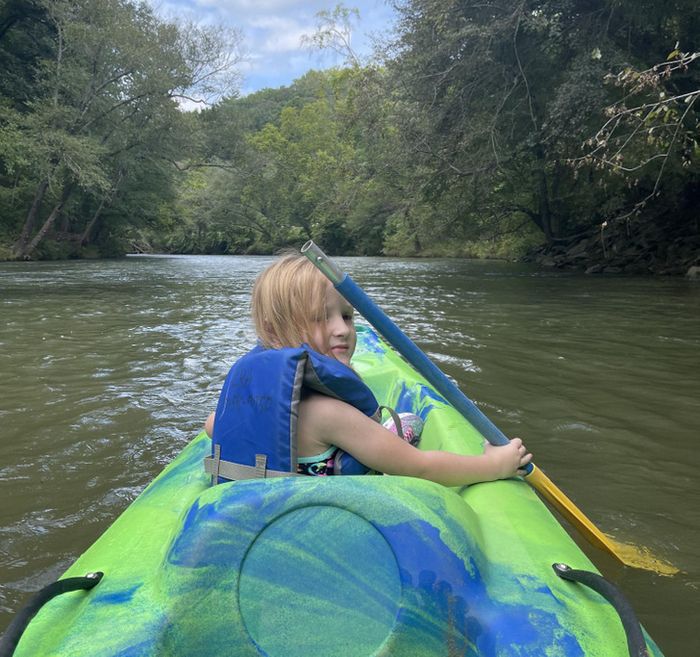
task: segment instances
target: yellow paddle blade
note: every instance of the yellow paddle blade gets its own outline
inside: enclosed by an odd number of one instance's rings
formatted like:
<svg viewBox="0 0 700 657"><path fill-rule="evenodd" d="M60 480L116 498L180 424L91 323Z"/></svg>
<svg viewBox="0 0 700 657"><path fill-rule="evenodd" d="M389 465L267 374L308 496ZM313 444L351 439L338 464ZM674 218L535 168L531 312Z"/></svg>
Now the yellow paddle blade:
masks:
<svg viewBox="0 0 700 657"><path fill-rule="evenodd" d="M524 479L531 485L551 504L593 545L613 556L624 565L649 570L661 575L669 576L680 572L675 566L653 555L648 549L620 543L603 534L570 499L538 468L533 465L532 471Z"/></svg>

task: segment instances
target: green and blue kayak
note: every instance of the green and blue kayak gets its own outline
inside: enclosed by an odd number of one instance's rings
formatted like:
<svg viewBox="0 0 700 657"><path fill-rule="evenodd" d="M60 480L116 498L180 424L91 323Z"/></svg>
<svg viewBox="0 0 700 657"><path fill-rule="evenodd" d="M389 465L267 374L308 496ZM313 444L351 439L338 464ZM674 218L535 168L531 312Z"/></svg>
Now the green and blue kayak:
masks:
<svg viewBox="0 0 700 657"><path fill-rule="evenodd" d="M525 481L514 479L451 489L419 479L389 476L297 477L239 481L212 486L202 464L212 445L202 433L163 471L64 576L69 578L100 570L105 576L91 591L73 591L50 600L30 622L14 653L19 657L145 657L149 656L246 657L442 657L616 657L631 654L619 614L605 598L591 588L559 578L551 565L561 561L578 570L596 570ZM426 422L420 447L469 454L481 453L484 438L371 330L360 328L354 365L382 404L419 414ZM662 655L653 642L643 633L648 655Z"/></svg>

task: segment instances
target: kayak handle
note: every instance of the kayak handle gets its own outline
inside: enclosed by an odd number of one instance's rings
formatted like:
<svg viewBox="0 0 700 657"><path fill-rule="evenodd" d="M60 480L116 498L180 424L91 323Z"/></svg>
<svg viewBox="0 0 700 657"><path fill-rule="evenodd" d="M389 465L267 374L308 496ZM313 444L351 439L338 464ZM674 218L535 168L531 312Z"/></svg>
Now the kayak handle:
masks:
<svg viewBox="0 0 700 657"><path fill-rule="evenodd" d="M554 563L552 567L557 576L568 581L580 583L594 590L607 600L613 607L619 616L627 639L628 648L630 657L649 657L649 655L641 626L630 603L616 586L598 574L588 571L574 569L564 563Z"/></svg>
<svg viewBox="0 0 700 657"><path fill-rule="evenodd" d="M41 607L55 597L64 593L79 590L90 590L98 584L103 576L104 572L93 572L81 577L77 577L62 579L51 583L37 592L17 614L7 629L0 641L0 657L12 657L24 631Z"/></svg>

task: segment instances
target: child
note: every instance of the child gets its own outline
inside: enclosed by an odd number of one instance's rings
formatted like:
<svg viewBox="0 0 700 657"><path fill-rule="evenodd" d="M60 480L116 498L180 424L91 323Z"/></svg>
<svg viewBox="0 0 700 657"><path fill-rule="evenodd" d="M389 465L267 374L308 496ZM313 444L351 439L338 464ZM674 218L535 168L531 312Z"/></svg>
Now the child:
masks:
<svg viewBox="0 0 700 657"><path fill-rule="evenodd" d="M349 402L304 387L294 412L298 469L301 474L333 474L333 458L341 449L368 468L388 474L420 477L448 486L457 486L512 477L524 473L522 469L532 458L519 438L515 438L507 445L495 447L487 444L482 455L468 456L440 451L421 451L400 438ZM268 350L280 350L305 344L318 353L334 359L348 368L333 366L353 376L350 363L356 344L353 308L333 287L308 259L301 255L291 254L282 257L260 274L253 289L252 312L260 345ZM213 413L204 425L210 437L215 433ZM237 389L235 400L241 401L241 392ZM259 393L255 403L260 403Z"/></svg>

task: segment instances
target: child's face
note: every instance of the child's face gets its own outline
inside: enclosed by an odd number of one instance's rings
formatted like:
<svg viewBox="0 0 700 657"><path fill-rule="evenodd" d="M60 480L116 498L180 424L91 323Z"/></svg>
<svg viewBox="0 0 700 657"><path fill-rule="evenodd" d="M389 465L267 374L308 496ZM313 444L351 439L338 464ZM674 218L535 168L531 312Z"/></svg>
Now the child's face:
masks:
<svg viewBox="0 0 700 657"><path fill-rule="evenodd" d="M348 365L356 347L356 333L354 323L354 309L329 283L326 293L326 317L315 322L312 334L313 342L326 354L334 357L341 362Z"/></svg>

